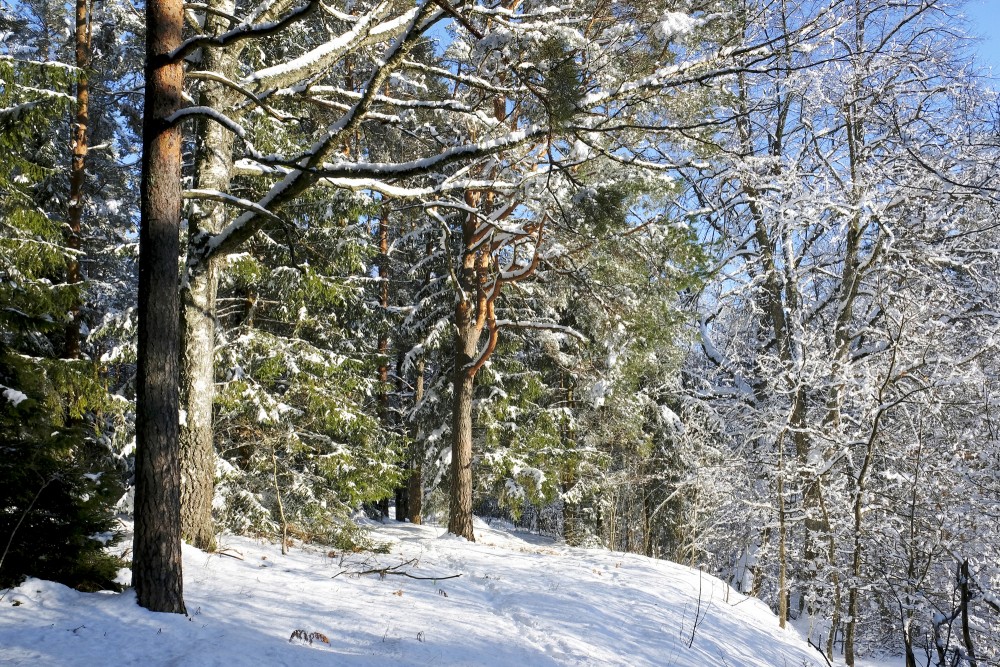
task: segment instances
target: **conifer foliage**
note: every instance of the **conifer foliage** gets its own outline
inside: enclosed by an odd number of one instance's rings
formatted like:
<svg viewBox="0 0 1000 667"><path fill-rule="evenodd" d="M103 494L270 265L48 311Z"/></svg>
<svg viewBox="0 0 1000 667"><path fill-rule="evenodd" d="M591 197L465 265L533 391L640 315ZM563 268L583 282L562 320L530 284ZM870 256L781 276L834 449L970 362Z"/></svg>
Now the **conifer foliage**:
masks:
<svg viewBox="0 0 1000 667"><path fill-rule="evenodd" d="M98 378L96 367L89 360L62 359L67 314L79 298L79 286L64 284L66 260L74 252L65 246L51 190L58 173L51 160L60 149L49 142L49 132L60 112L71 106L69 94L75 71L59 65L0 57L0 147L11 157L0 164L0 229L0 434L0 587L16 584L26 575L54 579L89 591L113 587L120 563L103 550L118 539L112 508L122 494L122 472L110 446L115 434L106 432L103 415L114 407Z"/></svg>
<svg viewBox="0 0 1000 667"><path fill-rule="evenodd" d="M997 411L1000 271L997 233L1000 127L996 92L966 59L957 0L549 0L148 1L149 23L119 0L76 6L86 43L62 35L66 6L22 0L23 16L0 6L0 166L0 586L32 573L89 588L113 585L114 564L101 549L115 540L111 507L126 480L136 488L135 582L143 605L182 612L179 541L212 551L219 530L349 546L363 542L351 515L360 510L417 522L432 521L474 541L473 513L551 532L568 542L638 552L703 567L772 605L780 623L807 618L809 639L829 658L853 664L874 647L897 649L907 663L984 664L1000 659L1000 554ZM90 46L86 109L73 107L72 44ZM151 29L145 71L136 47Z"/></svg>

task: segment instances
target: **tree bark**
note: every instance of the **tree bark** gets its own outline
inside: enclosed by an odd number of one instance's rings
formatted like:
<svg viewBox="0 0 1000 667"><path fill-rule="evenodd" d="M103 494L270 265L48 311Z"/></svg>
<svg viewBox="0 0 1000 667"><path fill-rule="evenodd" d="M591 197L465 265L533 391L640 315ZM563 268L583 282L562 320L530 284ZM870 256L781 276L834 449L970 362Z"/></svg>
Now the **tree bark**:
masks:
<svg viewBox="0 0 1000 667"><path fill-rule="evenodd" d="M966 651L966 657L970 667L977 667L978 663L972 639L969 614L969 609L972 599L972 595L970 587L970 573L968 559L964 559L961 564L959 570L959 576L961 600L962 636Z"/></svg>
<svg viewBox="0 0 1000 667"><path fill-rule="evenodd" d="M89 88L88 73L91 58L89 13L87 0L76 0L75 11L75 61L79 71L76 87L76 113L72 130L69 202L67 218L66 245L71 252L67 259L66 283L73 285L82 281L79 256L73 252L81 249L82 216L84 199L83 194L85 182L85 161L88 150L89 106ZM81 353L80 314L80 302L73 303L65 332L64 357L68 359L78 359Z"/></svg>
<svg viewBox="0 0 1000 667"><path fill-rule="evenodd" d="M423 449L417 440L416 428L414 428L413 439L411 447L411 464L409 476L407 481L408 511L407 517L411 523L418 525L422 524L422 506L423 488L422 483ZM414 397L414 405L419 405L424 395L424 362L421 358L416 364L415 390Z"/></svg>
<svg viewBox="0 0 1000 667"><path fill-rule="evenodd" d="M411 523L418 525L422 524L423 480L424 445L419 439L420 432L417 424L414 420L411 431L410 469L407 484L408 506L408 518ZM415 367L414 390L414 408L419 407L424 398L425 384L425 359L421 356L416 362ZM433 244L429 241L426 247L425 256L429 257L433 252ZM425 276L422 287L426 287L428 278Z"/></svg>
<svg viewBox="0 0 1000 667"><path fill-rule="evenodd" d="M180 128L167 122L167 118L183 105L183 64L169 61L166 55L181 43L183 15L181 0L148 0L146 10L145 108L143 126L138 314L138 364L136 382L136 476L133 581L139 604L153 611L184 613L180 527L179 405L178 386L179 320L178 268L181 209L181 158L182 138Z"/></svg>
<svg viewBox="0 0 1000 667"><path fill-rule="evenodd" d="M579 514L577 504L568 501L564 498L562 504L563 526L563 534L565 542L568 546L580 546L582 539ZM564 494L568 492L575 486L576 482L573 476L572 472L568 472L566 477L561 484L561 489Z"/></svg>
<svg viewBox="0 0 1000 667"><path fill-rule="evenodd" d="M389 398L389 352L390 342L385 320L377 344L377 352L379 360L378 372L379 386L377 398L379 420L384 431L391 432L394 427L390 411ZM389 246L388 205L383 204L379 217L377 231L379 246L379 256L376 264L380 281L379 294L379 303L383 318L388 318L390 273L388 252ZM395 504L395 519L399 521L404 520L406 513L404 494L406 489L395 488L393 493ZM388 517L388 498L379 501L379 507L384 519Z"/></svg>
<svg viewBox="0 0 1000 667"><path fill-rule="evenodd" d="M181 429L180 450L182 473L182 509L181 518L183 539L199 549L210 551L215 550L214 527L212 518L215 460L213 433L215 318L215 300L217 285L217 262L210 260L205 265L190 273L182 291L181 402L185 418Z"/></svg>
<svg viewBox="0 0 1000 667"><path fill-rule="evenodd" d="M820 570L820 558L824 553L818 542L823 536L830 537L830 526L817 514L822 500L821 480L809 471L810 441L806 389L795 373L796 335L789 315L800 310L798 285L793 263L782 257L781 249L786 247L785 232L779 228L772 229L760 204L761 194L751 184L743 184L747 205L753 221L754 240L759 256L762 278L761 307L773 332L779 359L784 367L782 375L790 397L788 429L799 466L798 481L802 489L803 521L805 532L803 540L805 563L817 565L807 575L806 587L814 585L814 574ZM770 157L781 157L790 103L790 94L778 97L776 125L767 133ZM746 155L756 154L751 125L745 118L736 124ZM750 109L745 81L740 79L740 109L749 115ZM772 174L779 177L781 166L775 166ZM807 596L799 598L803 604Z"/></svg>
<svg viewBox="0 0 1000 667"><path fill-rule="evenodd" d="M475 346L473 338L478 339L478 333L470 336L468 330L464 336L460 332L456 339L452 435L451 487L448 532L475 541L472 520L472 404L474 389L474 375L468 372L467 366L472 362ZM459 304L457 310L461 311L464 304Z"/></svg>
<svg viewBox="0 0 1000 667"><path fill-rule="evenodd" d="M858 625L860 585L861 580L863 543L862 538L862 527L867 480L875 460L875 444L881 418L883 412L877 412L866 445L865 454L856 481L853 503L853 550L851 564L851 577L848 594L847 624L845 634L844 656L846 665L853 667L855 663L855 645L856 629ZM880 404L884 397L885 387L891 374L890 372L878 395ZM895 368L895 357L890 368Z"/></svg>
<svg viewBox="0 0 1000 667"><path fill-rule="evenodd" d="M463 252L459 279L462 296L456 304L453 322L455 328L453 384L451 484L448 531L474 542L472 519L472 403L474 395L474 380L479 367L475 366L479 343L486 318L486 301L484 296L485 270L490 259L486 253L476 249L475 236L478 220L477 216L470 214L463 222ZM480 193L466 192L467 205L474 207L479 205L481 198Z"/></svg>
<svg viewBox="0 0 1000 667"><path fill-rule="evenodd" d="M215 550L212 504L214 493L215 454L213 443L213 410L215 391L216 296L221 265L218 256L202 262L189 262L187 278L181 290L182 322L181 400L185 418L181 429L182 505L182 538L196 547L208 551ZM232 177L234 135L219 124L207 118L199 118L196 128L195 186L200 189L228 191ZM226 208L220 203L204 201L193 206L189 219L189 259L194 256L200 235L218 233L226 224ZM202 68L232 78L237 70L234 49L205 49L202 59ZM235 0L211 0L204 27L208 33L219 33L229 28L226 17L235 14ZM231 105L232 96L224 86L213 81L203 81L198 105L225 110Z"/></svg>
<svg viewBox="0 0 1000 667"><path fill-rule="evenodd" d="M787 626L789 595L787 580L787 549L786 544L787 532L784 497L784 483L783 458L779 458L780 462L777 483L777 497L779 520L779 541L778 552L779 570L778 593L778 607L779 627L783 629Z"/></svg>

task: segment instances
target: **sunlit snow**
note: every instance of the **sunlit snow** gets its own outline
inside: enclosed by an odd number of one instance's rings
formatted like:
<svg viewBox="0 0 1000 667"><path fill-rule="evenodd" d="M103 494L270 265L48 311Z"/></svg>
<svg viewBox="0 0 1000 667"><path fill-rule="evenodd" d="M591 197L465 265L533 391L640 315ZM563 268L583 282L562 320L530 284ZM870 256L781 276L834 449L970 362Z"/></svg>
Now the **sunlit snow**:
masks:
<svg viewBox="0 0 1000 667"><path fill-rule="evenodd" d="M545 538L493 529L476 520L476 544L445 534L441 527L392 522L374 527L374 539L388 545L388 554L356 553L296 545L283 557L277 545L240 537L222 536L216 555L184 546L184 593L189 616L150 613L136 605L134 592L84 594L50 582L32 579L4 594L0 604L0 660L6 665L56 666L67 665L296 665L512 665L517 667L555 665L792 666L821 666L824 659L793 630L779 630L776 618L761 601L741 595L716 578L693 569L632 554L568 547Z"/></svg>

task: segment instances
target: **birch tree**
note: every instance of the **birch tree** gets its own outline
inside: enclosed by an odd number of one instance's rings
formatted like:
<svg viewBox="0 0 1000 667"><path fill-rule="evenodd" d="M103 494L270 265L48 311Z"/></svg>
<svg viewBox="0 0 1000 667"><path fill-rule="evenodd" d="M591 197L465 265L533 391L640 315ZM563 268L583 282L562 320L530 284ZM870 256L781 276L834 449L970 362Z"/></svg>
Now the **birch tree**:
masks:
<svg viewBox="0 0 1000 667"><path fill-rule="evenodd" d="M964 72L945 55L954 48L943 3L845 3L838 12L809 14L810 5L788 6L771 16L775 35L803 35L794 27L812 20L824 28L803 43L782 38L780 68L764 76L740 76L734 92L736 129L721 146L738 158L718 161L700 175L690 172L697 203L707 209L705 233L722 241L717 287L706 299L701 323L703 360L712 370L703 389L732 421L744 456L768 463L750 473L771 479L772 509L749 551L771 544L778 584L773 593L780 618L804 612L826 620L814 626L815 640L831 657L843 630L846 660L852 665L858 651L858 633L866 614L860 593L872 580L867 511L882 475L891 475L899 413L914 403L947 402L951 386L976 384L971 358L992 349L988 337L975 352L952 354L962 328L950 325L956 304L934 300L935 289L917 277L935 275L937 283L949 280L947 241L912 253L928 224L940 231L962 218L963 198L990 199L979 173L993 159L980 142L960 140L955 118L965 94ZM951 184L922 152L936 153L935 127L952 127L950 146L965 158L938 156L970 180ZM972 317L978 288L969 283L969 302L956 308ZM986 316L977 325L991 332L997 323Z"/></svg>

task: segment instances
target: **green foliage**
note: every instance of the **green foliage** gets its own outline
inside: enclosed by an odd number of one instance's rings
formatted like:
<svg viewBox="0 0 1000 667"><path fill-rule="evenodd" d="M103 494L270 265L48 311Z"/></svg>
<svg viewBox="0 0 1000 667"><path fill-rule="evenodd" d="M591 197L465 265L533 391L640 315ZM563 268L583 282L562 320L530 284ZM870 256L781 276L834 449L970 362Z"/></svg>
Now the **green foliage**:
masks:
<svg viewBox="0 0 1000 667"><path fill-rule="evenodd" d="M68 252L63 246L61 228L36 203L39 182L54 172L35 159L46 139L47 126L57 114L67 109L69 99L63 91L44 88L53 85L65 88L72 82L67 69L16 60L0 56L0 151L5 157L0 163L0 303L8 305L0 310L0 330L4 337L3 344L34 354L44 354L48 345L38 334L53 332L64 319L64 315L79 298L78 288L59 284Z"/></svg>
<svg viewBox="0 0 1000 667"><path fill-rule="evenodd" d="M0 358L0 384L5 385L4 400L0 400L0 430L4 435L0 456L0 537L9 547L0 566L0 587L16 585L26 575L58 581L83 590L117 589L114 580L121 562L104 550L119 539L118 524L111 509L123 493L120 474L108 449L101 442L92 422L61 419L62 410L53 409L68 388L56 386L41 368L63 371L56 360L39 366L8 353ZM10 386L21 386L23 397L11 391Z"/></svg>
<svg viewBox="0 0 1000 667"><path fill-rule="evenodd" d="M572 120L578 109L578 104L583 96L582 74L578 65L576 51L563 39L553 37L543 42L539 51L539 68L544 72L543 81L545 92L544 100L552 128L562 128Z"/></svg>
<svg viewBox="0 0 1000 667"><path fill-rule="evenodd" d="M351 512L363 503L389 496L400 480L399 462L406 445L401 437L381 429L372 398L377 392L377 358L356 329L374 321L364 306L362 284L357 278L367 263L359 238L364 230L358 225L342 226L340 222L365 210L365 202L347 198L340 200L306 202L298 212L295 227L249 245L248 252L232 257L220 288L220 315L227 331L218 362L222 384L217 396L216 443L225 463L218 488L224 524L240 532L274 533L279 529L283 514L291 535L332 544L343 543Z"/></svg>
<svg viewBox="0 0 1000 667"><path fill-rule="evenodd" d="M103 429L114 406L90 361L59 359L67 312L80 298L78 287L61 284L68 254L58 222L37 203L43 179L54 173L32 158L50 142L49 125L69 100L64 90L72 80L68 68L0 58L0 148L10 148L0 166L0 330L0 505L0 543L5 547L0 573L0 586L14 585L27 575L56 580L83 589L113 588L119 562L103 550L117 539L113 507L122 494L121 475Z"/></svg>
<svg viewBox="0 0 1000 667"><path fill-rule="evenodd" d="M553 501L559 492L560 473L573 453L566 440L566 423L568 415L558 404L558 390L547 386L544 375L539 372L538 359L523 347L523 340L507 336L507 341L498 349L490 366L481 372L480 382L489 388L487 397L480 400L476 423L482 430L481 454L477 471L478 493L495 499L499 505L517 518L528 504L538 505Z"/></svg>
<svg viewBox="0 0 1000 667"><path fill-rule="evenodd" d="M635 183L617 182L585 189L574 200L574 213L584 224L587 231L601 238L610 232L622 230L627 223L628 207L640 188Z"/></svg>

